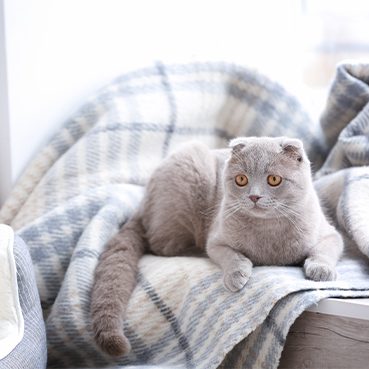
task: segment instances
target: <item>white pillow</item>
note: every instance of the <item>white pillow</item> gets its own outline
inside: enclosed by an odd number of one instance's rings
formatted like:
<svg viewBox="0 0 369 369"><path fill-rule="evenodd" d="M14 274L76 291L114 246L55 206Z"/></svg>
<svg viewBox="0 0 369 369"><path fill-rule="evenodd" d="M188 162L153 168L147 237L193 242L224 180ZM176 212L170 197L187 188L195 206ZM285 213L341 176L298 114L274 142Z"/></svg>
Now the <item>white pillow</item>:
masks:
<svg viewBox="0 0 369 369"><path fill-rule="evenodd" d="M13 253L14 233L11 227L6 225L0 224L0 360L9 354L18 344L22 340L24 333L24 321L20 305L18 290L16 265Z"/></svg>

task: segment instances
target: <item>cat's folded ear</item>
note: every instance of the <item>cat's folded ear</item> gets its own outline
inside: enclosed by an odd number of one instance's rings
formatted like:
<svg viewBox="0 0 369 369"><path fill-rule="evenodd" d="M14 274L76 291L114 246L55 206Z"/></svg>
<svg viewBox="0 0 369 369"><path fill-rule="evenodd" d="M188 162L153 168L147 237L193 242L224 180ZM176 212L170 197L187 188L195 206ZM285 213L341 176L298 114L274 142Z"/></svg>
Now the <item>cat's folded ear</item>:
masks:
<svg viewBox="0 0 369 369"><path fill-rule="evenodd" d="M246 146L247 142L247 137L238 137L233 139L232 139L229 144L229 146L232 150L233 152L237 152L241 150Z"/></svg>
<svg viewBox="0 0 369 369"><path fill-rule="evenodd" d="M303 144L301 140L295 138L291 138L283 137L281 140L281 147L284 153L292 158L297 160L300 162L302 161L304 154Z"/></svg>

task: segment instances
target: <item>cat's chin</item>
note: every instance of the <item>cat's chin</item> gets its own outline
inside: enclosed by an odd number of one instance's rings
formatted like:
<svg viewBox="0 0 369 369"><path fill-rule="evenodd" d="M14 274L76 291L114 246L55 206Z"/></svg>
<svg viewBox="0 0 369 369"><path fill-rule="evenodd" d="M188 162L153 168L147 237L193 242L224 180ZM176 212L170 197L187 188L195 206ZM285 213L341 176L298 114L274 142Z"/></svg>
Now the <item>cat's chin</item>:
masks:
<svg viewBox="0 0 369 369"><path fill-rule="evenodd" d="M247 215L251 217L264 219L268 219L273 217L271 212L270 209L266 209L262 208L259 206L255 205L254 207L247 209Z"/></svg>

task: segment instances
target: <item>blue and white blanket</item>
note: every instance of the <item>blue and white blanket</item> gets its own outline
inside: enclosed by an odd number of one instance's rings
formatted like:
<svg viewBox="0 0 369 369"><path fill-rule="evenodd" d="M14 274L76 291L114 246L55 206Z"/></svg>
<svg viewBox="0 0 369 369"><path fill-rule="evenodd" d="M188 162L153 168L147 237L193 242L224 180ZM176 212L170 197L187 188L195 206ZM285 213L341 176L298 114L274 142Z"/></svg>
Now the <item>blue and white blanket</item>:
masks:
<svg viewBox="0 0 369 369"><path fill-rule="evenodd" d="M276 368L291 324L306 307L326 296L369 297L369 168L368 134L369 130L369 65L340 64L320 125L315 124L296 98L288 93L281 86L255 71L224 62L198 62L170 65L158 62L153 65L123 75L91 98L65 125L30 165L1 210L0 222L10 224L28 245L34 266L46 325L48 348L48 368L61 368L144 366L179 368L250 368ZM95 266L105 245L137 208L150 175L163 158L181 143L193 139L201 140L212 148L225 147L229 139L238 135L299 137L303 140L316 174L316 187L334 222L345 235L348 247L353 249L338 264L339 278L334 282L314 282L306 280L300 267L257 267L244 289L237 293L227 292L222 286L220 269L208 259L179 257L168 258L146 255L140 260L138 282L130 301L124 330L132 345L132 353L118 360L104 357L95 346L90 329L90 298Z"/></svg>

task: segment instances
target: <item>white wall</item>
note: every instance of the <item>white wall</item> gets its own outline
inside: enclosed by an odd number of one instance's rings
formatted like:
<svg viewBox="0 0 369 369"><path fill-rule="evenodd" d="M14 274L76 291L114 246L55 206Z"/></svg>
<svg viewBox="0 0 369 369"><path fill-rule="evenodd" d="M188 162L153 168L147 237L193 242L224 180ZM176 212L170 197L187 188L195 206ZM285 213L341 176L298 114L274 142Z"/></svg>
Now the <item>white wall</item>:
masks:
<svg viewBox="0 0 369 369"><path fill-rule="evenodd" d="M147 60L168 59L180 60L182 56L200 58L209 56L230 59L256 66L292 86L301 81L299 29L300 2L296 0L125 0L0 0L0 106L0 206L19 177L31 160L57 129L84 101L95 90L126 70Z"/></svg>
<svg viewBox="0 0 369 369"><path fill-rule="evenodd" d="M0 206L10 191L12 186L11 173L10 150L9 114L8 107L8 90L7 75L6 60L5 37L5 26L3 21L4 17L4 9L2 1L0 3Z"/></svg>

